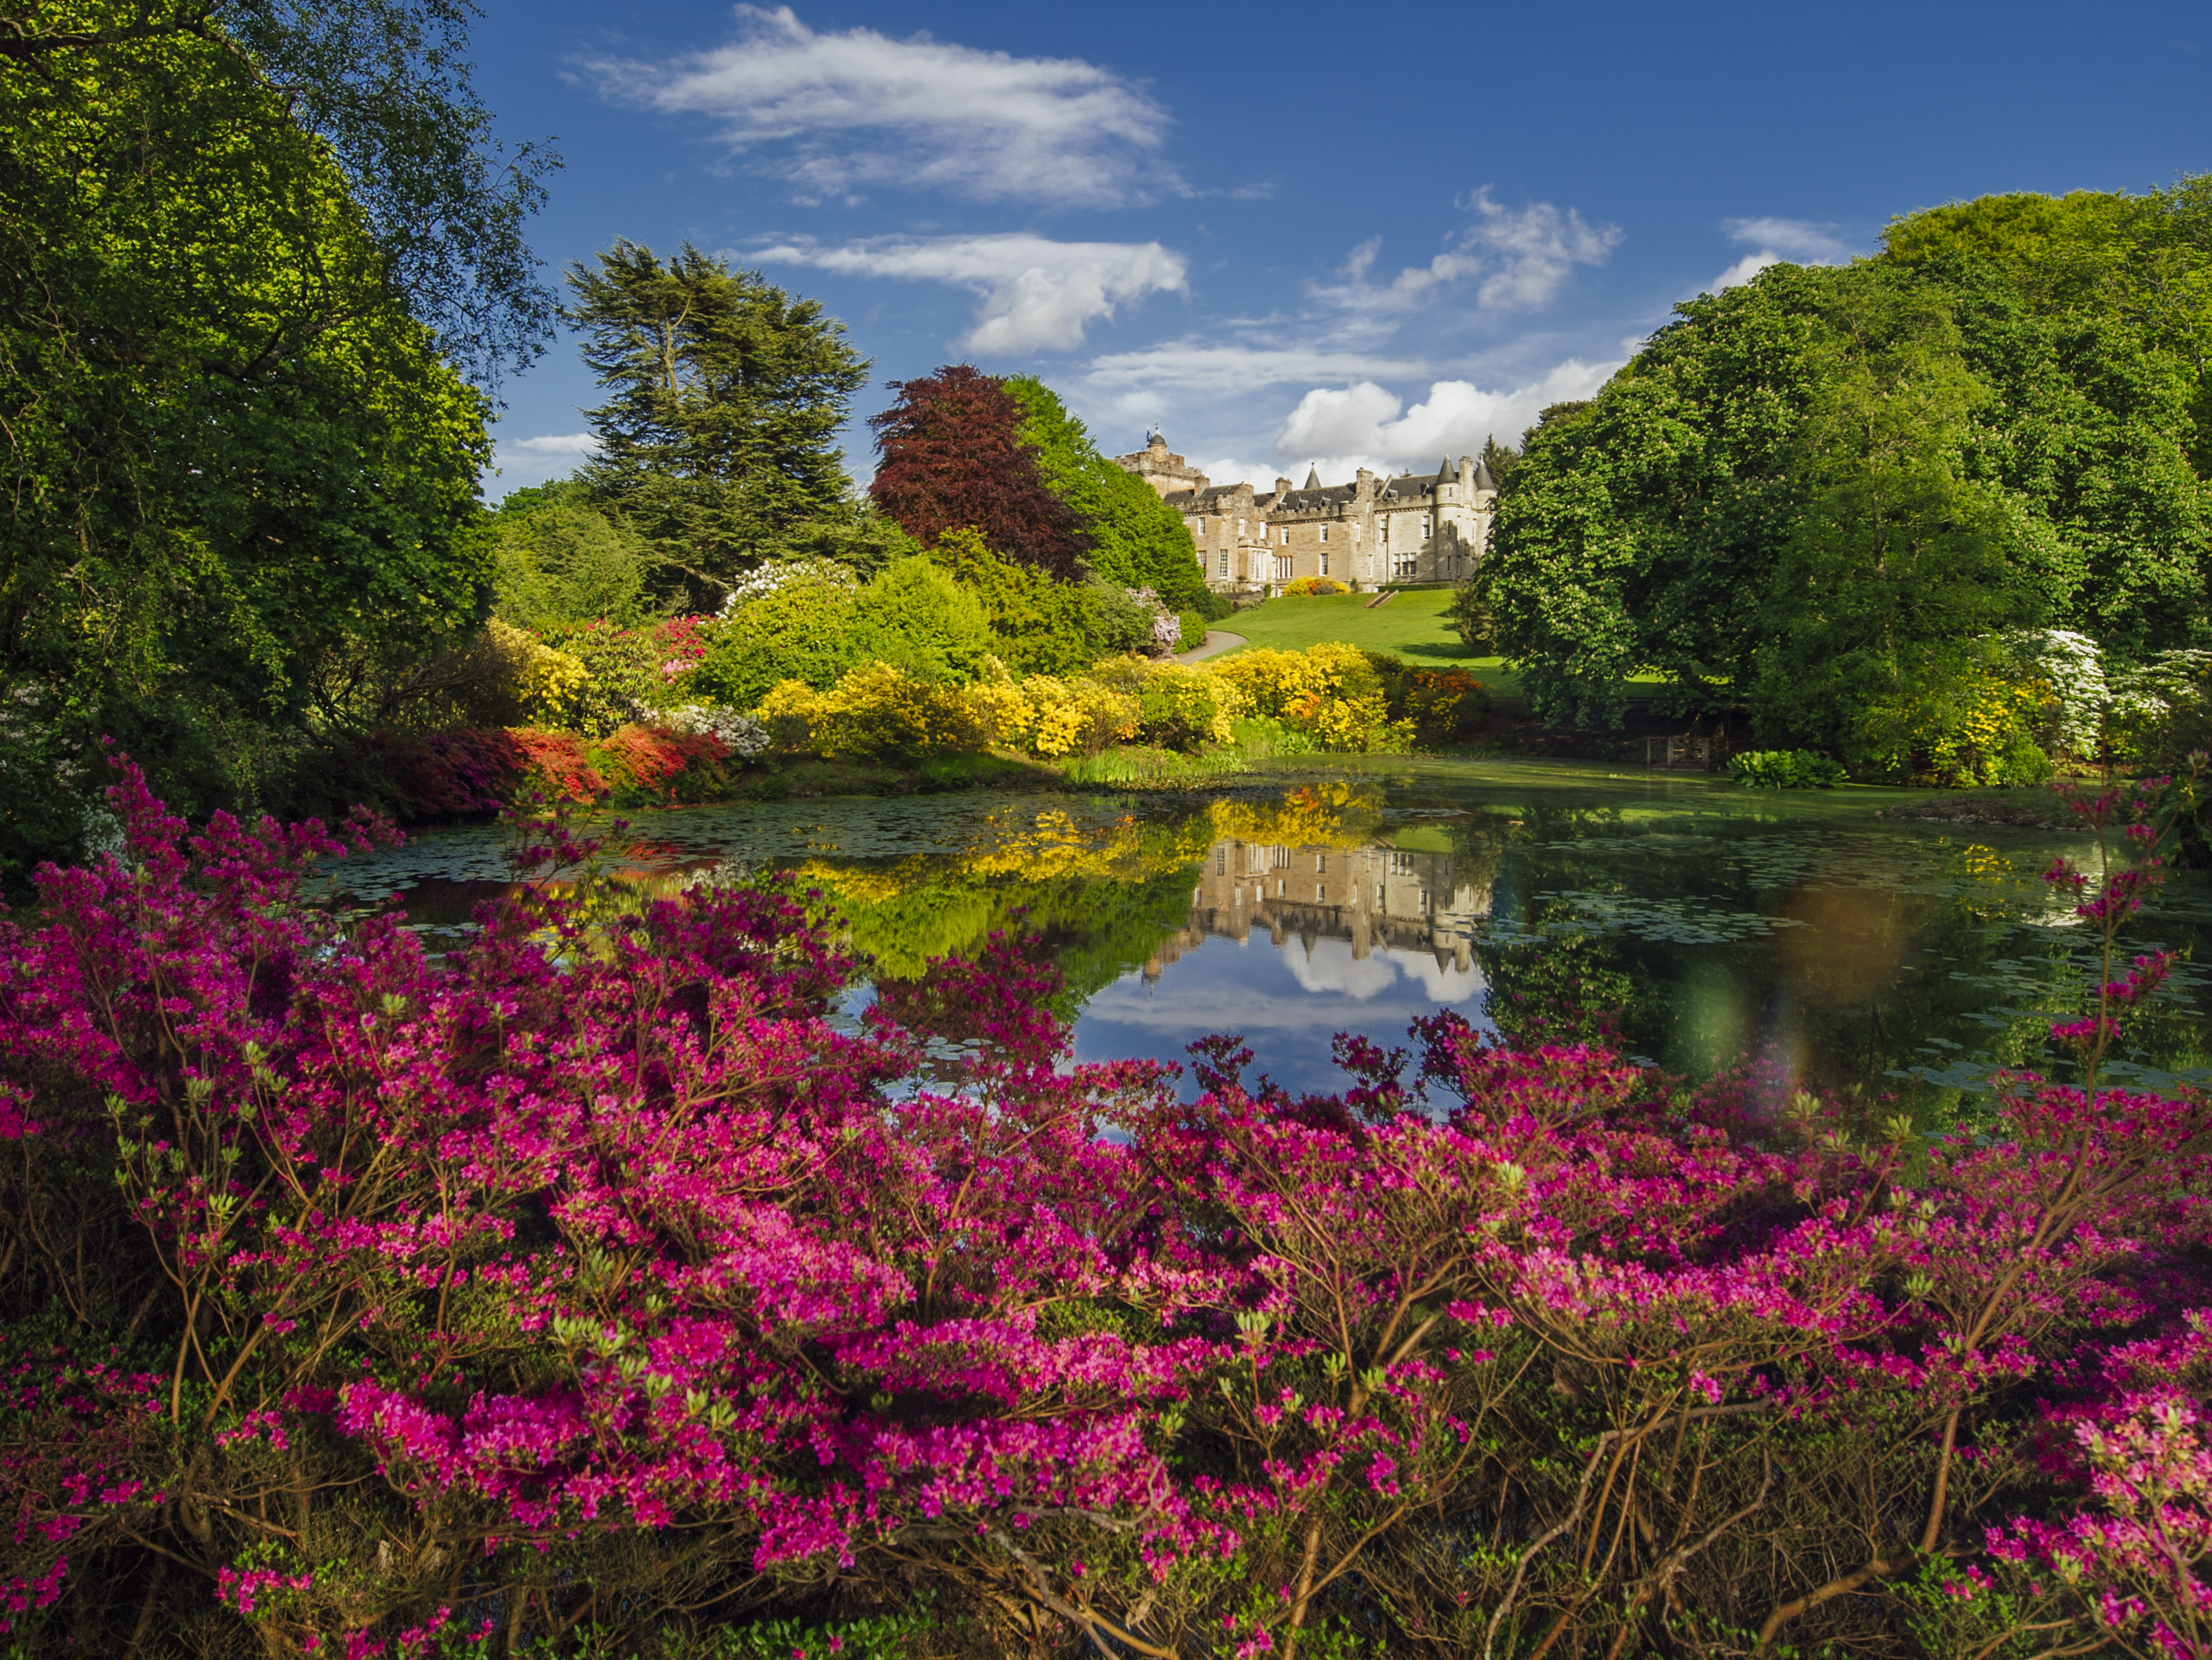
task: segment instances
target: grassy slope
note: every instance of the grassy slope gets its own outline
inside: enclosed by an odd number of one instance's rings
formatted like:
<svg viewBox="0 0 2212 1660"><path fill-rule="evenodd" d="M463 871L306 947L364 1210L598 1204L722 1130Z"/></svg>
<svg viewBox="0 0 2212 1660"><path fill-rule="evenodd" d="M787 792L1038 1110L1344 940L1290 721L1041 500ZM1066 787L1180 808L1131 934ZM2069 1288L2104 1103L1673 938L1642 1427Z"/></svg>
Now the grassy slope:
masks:
<svg viewBox="0 0 2212 1660"><path fill-rule="evenodd" d="M1296 650L1323 642L1343 642L1369 650L1397 654L1419 667L1465 667L1496 691L1514 696L1521 690L1517 677L1496 657L1470 656L1445 616L1452 596L1449 589L1401 591L1386 604L1369 610L1371 593L1278 599L1236 614L1216 627L1246 636L1253 647Z"/></svg>

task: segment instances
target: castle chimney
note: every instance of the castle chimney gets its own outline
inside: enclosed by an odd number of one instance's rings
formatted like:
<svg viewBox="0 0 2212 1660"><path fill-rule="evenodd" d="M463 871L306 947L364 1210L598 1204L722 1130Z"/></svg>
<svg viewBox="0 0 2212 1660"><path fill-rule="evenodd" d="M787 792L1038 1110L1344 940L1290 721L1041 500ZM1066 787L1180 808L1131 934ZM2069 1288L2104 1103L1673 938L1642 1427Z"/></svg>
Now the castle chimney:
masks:
<svg viewBox="0 0 2212 1660"><path fill-rule="evenodd" d="M1474 483L1474 464L1471 456L1462 455L1458 463L1458 480L1463 493L1470 491Z"/></svg>

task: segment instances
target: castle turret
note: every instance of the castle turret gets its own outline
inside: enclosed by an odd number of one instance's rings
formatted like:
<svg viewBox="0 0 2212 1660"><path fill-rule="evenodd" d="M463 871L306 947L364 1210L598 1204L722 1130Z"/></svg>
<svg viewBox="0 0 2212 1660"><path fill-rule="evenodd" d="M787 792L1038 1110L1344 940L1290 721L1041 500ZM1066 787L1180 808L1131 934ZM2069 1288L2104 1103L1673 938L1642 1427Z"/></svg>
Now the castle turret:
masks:
<svg viewBox="0 0 2212 1660"><path fill-rule="evenodd" d="M1150 434L1147 445L1143 451L1113 458L1115 465L1143 478L1163 498L1185 491L1203 491L1211 484L1206 476L1188 465L1185 456L1170 452L1163 435L1157 430Z"/></svg>

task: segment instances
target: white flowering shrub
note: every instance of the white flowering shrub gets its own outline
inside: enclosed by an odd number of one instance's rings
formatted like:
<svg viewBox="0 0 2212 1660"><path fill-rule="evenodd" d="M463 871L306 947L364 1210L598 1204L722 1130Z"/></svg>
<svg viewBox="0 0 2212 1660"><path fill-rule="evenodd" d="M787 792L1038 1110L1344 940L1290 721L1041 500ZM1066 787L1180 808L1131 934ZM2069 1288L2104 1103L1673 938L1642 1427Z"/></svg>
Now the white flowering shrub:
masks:
<svg viewBox="0 0 2212 1660"><path fill-rule="evenodd" d="M733 585L722 607L722 615L727 617L746 604L765 598L792 584L803 583L830 587L850 594L857 592L860 583L851 569L833 561L817 558L763 564Z"/></svg>
<svg viewBox="0 0 2212 1660"><path fill-rule="evenodd" d="M754 717L722 705L686 704L669 712L665 723L674 730L689 734L710 735L720 740L733 755L749 761L767 751L770 737L765 726Z"/></svg>
<svg viewBox="0 0 2212 1660"><path fill-rule="evenodd" d="M2106 714L2112 703L2111 690L2097 642L2077 631L2057 629L2016 630L2002 637L2018 678L2040 682L2049 691L2050 709L2039 738L2045 749L2086 758L2096 756L2102 740Z"/></svg>
<svg viewBox="0 0 2212 1660"><path fill-rule="evenodd" d="M2115 752L2124 760L2135 761L2154 754L2197 746L2193 734L2201 734L2212 711L2212 653L2191 648L2160 652L2140 665L2118 671L2112 677L2110 725Z"/></svg>

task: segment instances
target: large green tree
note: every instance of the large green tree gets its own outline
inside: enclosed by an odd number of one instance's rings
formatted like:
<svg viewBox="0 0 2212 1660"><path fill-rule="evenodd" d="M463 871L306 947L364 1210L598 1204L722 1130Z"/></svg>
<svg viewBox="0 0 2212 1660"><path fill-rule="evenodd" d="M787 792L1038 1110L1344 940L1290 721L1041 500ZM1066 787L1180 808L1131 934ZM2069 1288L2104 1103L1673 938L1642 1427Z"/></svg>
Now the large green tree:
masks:
<svg viewBox="0 0 2212 1660"><path fill-rule="evenodd" d="M1031 376L1016 376L1003 384L1024 413L1020 440L1036 452L1045 481L1076 514L1090 540L1085 559L1096 574L1122 587L1149 587L1174 610L1208 608L1211 597L1183 520L1142 478L1115 465L1098 448L1085 425L1044 383Z"/></svg>
<svg viewBox="0 0 2212 1660"><path fill-rule="evenodd" d="M1846 654L1972 634L2029 617L2088 632L2123 657L2197 641L2208 628L2204 419L2212 215L2203 179L2142 197L1990 198L1898 221L1879 256L1838 270L1773 266L1749 283L1691 301L1589 403L1548 411L1504 477L1486 589L1503 648L1521 663L1541 712L1563 719L1594 719L1618 708L1627 676L1656 670L1686 706L1750 699L1771 723L1817 737L1833 729L1836 708L1815 686Z"/></svg>
<svg viewBox="0 0 2212 1660"><path fill-rule="evenodd" d="M666 261L642 246L620 240L592 264L570 266L568 320L584 333L583 356L610 398L586 414L601 447L580 477L592 494L647 538L666 569L684 578L696 602L714 603L742 572L799 544L820 552L818 524L852 520L857 513L835 437L869 368L819 307L687 244Z"/></svg>
<svg viewBox="0 0 2212 1660"><path fill-rule="evenodd" d="M484 398L453 364L458 359L485 379L533 351L549 315L519 229L536 196L532 162L499 159L457 57L465 11L435 0L366 0L321 9L91 3L23 8L0 23L0 701L12 727L0 748L0 876L73 840L98 735L117 736L149 763L173 802L195 809L248 795L300 733L319 660L453 629L478 611L486 574L464 535L487 451Z"/></svg>

